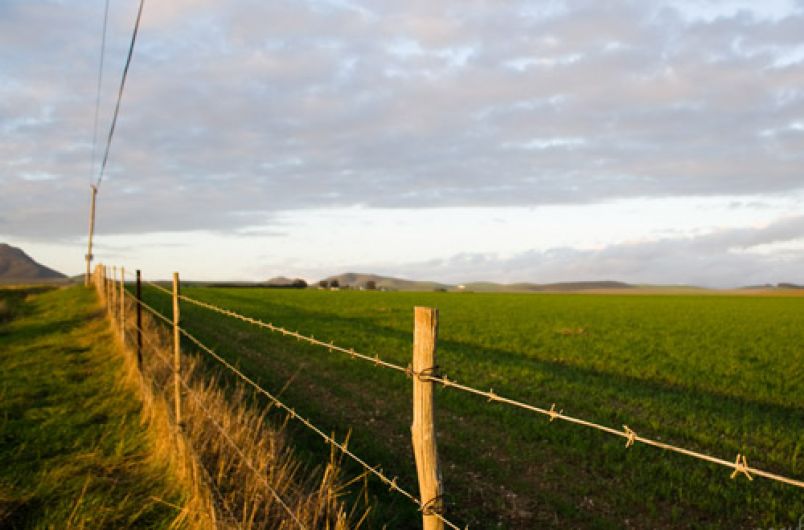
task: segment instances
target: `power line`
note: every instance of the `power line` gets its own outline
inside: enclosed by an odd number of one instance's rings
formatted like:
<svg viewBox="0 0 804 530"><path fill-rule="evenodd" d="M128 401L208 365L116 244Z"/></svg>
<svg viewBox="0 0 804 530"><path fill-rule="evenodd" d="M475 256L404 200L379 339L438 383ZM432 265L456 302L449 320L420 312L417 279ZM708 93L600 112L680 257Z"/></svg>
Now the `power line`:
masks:
<svg viewBox="0 0 804 530"><path fill-rule="evenodd" d="M96 188L99 187L102 181L108 161L111 143L114 135L117 120L127 77L140 24L144 4L144 0L140 0L139 7L126 60L121 80L114 112L106 143L105 151L96 185Z"/></svg>
<svg viewBox="0 0 804 530"><path fill-rule="evenodd" d="M97 79L96 96L93 131L90 176L90 183L94 180L98 128L100 103L105 53L109 7L110 1L106 0L102 30L102 34L99 64Z"/></svg>
<svg viewBox="0 0 804 530"><path fill-rule="evenodd" d="M97 193L103 178L108 161L110 148L114 133L127 77L140 24L144 4L144 0L140 0L138 11L126 60L118 93L116 104L105 147L103 160L95 184L90 184L91 190L90 214L87 255L85 255L86 267L85 285L89 285L91 262L93 258L92 252L95 220L95 210ZM98 115L103 64L103 57L105 53L106 28L107 28L109 0L106 0L106 10L104 18L102 49L98 80L98 92L96 100L95 127L93 142L92 169L94 170Z"/></svg>

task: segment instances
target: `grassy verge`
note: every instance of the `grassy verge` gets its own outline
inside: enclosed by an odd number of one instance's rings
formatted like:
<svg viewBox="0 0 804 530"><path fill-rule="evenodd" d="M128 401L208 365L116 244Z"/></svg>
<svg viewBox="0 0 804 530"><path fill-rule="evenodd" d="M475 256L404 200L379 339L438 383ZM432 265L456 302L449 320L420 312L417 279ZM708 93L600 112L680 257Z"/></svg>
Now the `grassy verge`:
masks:
<svg viewBox="0 0 804 530"><path fill-rule="evenodd" d="M124 362L92 291L78 287L61 289L20 288L0 290L0 299L6 320L0 323L0 432L0 528L126 528L130 527L169 528L180 513L175 507L185 504L185 489L173 479L165 464L152 457L155 441L141 421L142 405L136 394L136 387L126 375Z"/></svg>

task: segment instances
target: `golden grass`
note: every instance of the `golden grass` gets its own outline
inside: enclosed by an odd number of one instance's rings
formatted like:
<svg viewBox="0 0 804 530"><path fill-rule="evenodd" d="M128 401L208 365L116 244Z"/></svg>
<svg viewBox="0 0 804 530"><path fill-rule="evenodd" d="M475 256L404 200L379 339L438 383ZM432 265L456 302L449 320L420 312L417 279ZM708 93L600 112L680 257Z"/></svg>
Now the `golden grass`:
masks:
<svg viewBox="0 0 804 530"><path fill-rule="evenodd" d="M165 328L143 310L143 367L138 369L134 343L136 331L133 301L127 300L127 323L124 344L128 382L137 386L143 401L143 422L153 434L155 440L152 458L169 463L171 471L189 493L183 506L175 506L178 513L172 527L213 528L278 529L303 527L339 530L362 527L370 509L354 505L348 511L344 497L348 485L341 475L339 457L333 452L329 461L312 470L300 465L284 434L284 425L273 425L266 417L271 407L258 411L250 391L241 385L220 386L220 375L200 366L196 359L187 355L182 356L182 377L185 383L182 395L182 426L177 428L174 419L172 356L172 340ZM113 321L114 327L119 330L119 323Z"/></svg>

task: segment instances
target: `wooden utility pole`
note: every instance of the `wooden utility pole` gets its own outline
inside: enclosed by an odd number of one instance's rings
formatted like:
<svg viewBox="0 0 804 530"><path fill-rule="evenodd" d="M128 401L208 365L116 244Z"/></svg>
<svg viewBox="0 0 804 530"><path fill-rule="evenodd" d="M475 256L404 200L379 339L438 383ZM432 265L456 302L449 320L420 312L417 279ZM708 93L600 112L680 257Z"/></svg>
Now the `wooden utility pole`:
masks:
<svg viewBox="0 0 804 530"><path fill-rule="evenodd" d="M175 411L175 420L177 425L181 426L181 370L180 329L179 331L180 319L179 294L180 285L179 272L173 272L173 324L174 346L174 389Z"/></svg>
<svg viewBox="0 0 804 530"><path fill-rule="evenodd" d="M435 515L443 513L443 488L438 460L434 411L434 383L427 377L436 375L436 347L438 323L438 309L415 306L414 313L413 379L413 420L411 428L413 446L418 478L423 517L423 530L444 530L443 520Z"/></svg>
<svg viewBox="0 0 804 530"><path fill-rule="evenodd" d="M95 220L95 210L97 191L97 187L91 184L91 200L89 224L88 249L87 253L85 257L86 261L86 267L85 286L89 286L90 278L90 272L91 262L93 258L92 252Z"/></svg>
<svg viewBox="0 0 804 530"><path fill-rule="evenodd" d="M142 346L142 307L140 303L142 299L141 290L141 272L138 268L136 272L136 319L137 355L138 367L142 370L143 359Z"/></svg>

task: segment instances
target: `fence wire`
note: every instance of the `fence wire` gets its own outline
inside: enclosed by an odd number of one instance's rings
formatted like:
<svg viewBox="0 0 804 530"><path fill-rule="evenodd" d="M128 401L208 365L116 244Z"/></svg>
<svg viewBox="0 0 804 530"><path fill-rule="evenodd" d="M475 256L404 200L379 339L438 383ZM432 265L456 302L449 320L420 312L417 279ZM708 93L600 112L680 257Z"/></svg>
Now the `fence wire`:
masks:
<svg viewBox="0 0 804 530"><path fill-rule="evenodd" d="M414 503L421 512L430 508L414 495L403 488L397 483L398 477L388 478L380 466L372 466L348 448L347 442L338 442L334 437L327 434L321 429L266 390L186 330L179 326L180 333L196 346L221 364L243 381L270 400L274 405L288 414L290 418L298 421L322 438L324 442L335 448L385 484L389 489L404 496ZM445 525L454 530L461 530L461 527L450 521L441 514L433 511L428 511L428 515L433 515L442 521ZM169 325L174 326L172 321L144 302L140 302L145 309ZM173 295L170 291L150 282L145 282L160 289Z"/></svg>
<svg viewBox="0 0 804 530"><path fill-rule="evenodd" d="M555 402L549 409L529 404L496 394L493 389L485 391L451 380L446 376L435 375L430 372L415 373L409 365L405 367L383 360L377 354L369 355L303 334L254 318L246 316L231 310L179 294L180 299L186 302L282 335L291 337L309 344L325 348L331 352L339 352L364 361L370 362L377 366L386 368L438 384L442 386L482 397L490 401L504 404L546 416L552 421L558 420L590 428L626 439L626 447L630 448L637 442L732 469L730 477L734 479L741 474L750 480L757 476L804 489L804 481L795 479L749 466L746 454L738 453L734 462L639 435L625 424L621 430L590 421L564 414L562 410L556 410ZM172 292L152 282L146 283L172 296Z"/></svg>
<svg viewBox="0 0 804 530"><path fill-rule="evenodd" d="M198 407L202 409L205 417L223 437L227 444L233 449L244 464L263 484L300 529L306 530L305 526L277 491L269 484L267 480L223 428L215 420L213 415L198 396L196 391L190 387L185 378L179 375L179 380L181 384L192 398ZM135 325L133 326L142 333L155 355L171 373L176 374L171 360L159 352L162 348L151 340L142 328ZM225 510L233 517L220 492L205 467L198 463L212 484ZM161 314L143 302L139 301L127 291L123 291L130 297L134 303L139 303L151 313L166 320Z"/></svg>

